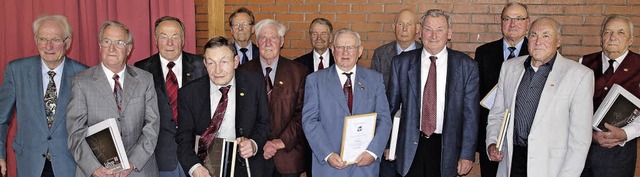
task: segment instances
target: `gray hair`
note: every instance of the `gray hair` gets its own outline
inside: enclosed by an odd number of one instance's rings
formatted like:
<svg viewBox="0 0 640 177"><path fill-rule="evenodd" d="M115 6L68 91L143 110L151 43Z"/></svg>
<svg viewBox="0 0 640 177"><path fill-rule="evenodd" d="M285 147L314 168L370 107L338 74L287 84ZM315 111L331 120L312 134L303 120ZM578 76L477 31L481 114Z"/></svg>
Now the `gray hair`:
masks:
<svg viewBox="0 0 640 177"><path fill-rule="evenodd" d="M630 37L634 37L634 26L632 22L628 17L621 15L613 14L615 15L610 15L606 17L603 21L601 29L601 35L604 34L605 27L607 23L611 20L616 19L621 19L625 21L628 25L630 31L629 32Z"/></svg>
<svg viewBox="0 0 640 177"><path fill-rule="evenodd" d="M526 13L526 17L529 17L529 14L527 5L524 4L519 2L510 2L508 3L504 6L502 10L501 15L504 15L505 12L508 7L515 6L520 6L524 8Z"/></svg>
<svg viewBox="0 0 640 177"><path fill-rule="evenodd" d="M39 35L38 34L37 32L40 26L45 22L49 22L49 21L57 23L62 26L64 31L66 34L66 38L72 38L72 29L66 17L62 15L50 15L46 16L42 16L37 19L33 22L33 31L35 36Z"/></svg>
<svg viewBox="0 0 640 177"><path fill-rule="evenodd" d="M332 33L333 31L333 26L331 22L327 19L323 18L317 18L313 20L310 25L309 32L311 35L311 26L313 26L313 24L319 24L328 26L329 30L329 33Z"/></svg>
<svg viewBox="0 0 640 177"><path fill-rule="evenodd" d="M351 34L355 36L356 36L357 40L357 46L361 46L362 43L361 38L358 32L354 31L350 29L344 28L337 30L335 33L333 41L337 41L338 36L340 36L342 34Z"/></svg>
<svg viewBox="0 0 640 177"><path fill-rule="evenodd" d="M127 37L127 44L133 44L133 38L128 28L123 24L119 22L114 20L115 21L107 21L104 23L103 24L99 33L99 41L102 41L102 38L104 30L109 26L119 27L123 29L126 33Z"/></svg>
<svg viewBox="0 0 640 177"><path fill-rule="evenodd" d="M555 29L557 33L557 38L560 38L562 33L562 27L555 19L548 17L542 17L537 19L532 22L531 27L532 27L538 22L542 20L549 20L555 28ZM530 29L529 32L530 33L531 33Z"/></svg>
<svg viewBox="0 0 640 177"><path fill-rule="evenodd" d="M429 9L431 10L426 11L424 15L422 16L421 20L421 24L425 24L424 22L427 17L437 17L444 16L447 22L448 26L448 28L451 28L451 22L449 13L445 11L438 9Z"/></svg>
<svg viewBox="0 0 640 177"><path fill-rule="evenodd" d="M286 29L283 24L280 23L272 19L264 19L255 24L254 29L254 33L255 31L256 38L259 38L259 35L262 30L267 26L271 25L275 25L277 27L277 31L278 35L282 38L285 36L286 30Z"/></svg>

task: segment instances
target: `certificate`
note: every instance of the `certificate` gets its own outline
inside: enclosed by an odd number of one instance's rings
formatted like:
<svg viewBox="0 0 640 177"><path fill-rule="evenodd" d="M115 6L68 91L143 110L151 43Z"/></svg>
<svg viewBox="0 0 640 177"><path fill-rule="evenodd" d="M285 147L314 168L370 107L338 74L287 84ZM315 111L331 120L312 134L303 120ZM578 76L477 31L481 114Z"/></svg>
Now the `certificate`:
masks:
<svg viewBox="0 0 640 177"><path fill-rule="evenodd" d="M365 151L370 143L374 136L376 124L376 119L377 113L370 113L368 114L363 114L347 116L345 117L344 122L342 141L341 148L341 154L342 160L347 162L347 164L353 164L358 156Z"/></svg>

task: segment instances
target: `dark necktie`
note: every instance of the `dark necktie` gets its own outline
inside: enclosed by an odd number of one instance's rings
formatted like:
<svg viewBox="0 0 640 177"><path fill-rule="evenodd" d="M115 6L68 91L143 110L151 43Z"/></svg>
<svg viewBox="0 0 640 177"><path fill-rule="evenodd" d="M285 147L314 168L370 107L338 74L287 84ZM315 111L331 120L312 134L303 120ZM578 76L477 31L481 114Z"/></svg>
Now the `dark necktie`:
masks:
<svg viewBox="0 0 640 177"><path fill-rule="evenodd" d="M169 97L169 103L170 103L173 114L173 120L176 125L178 124L178 118L177 120L178 110L177 104L178 96L178 90L179 88L176 75L175 74L172 70L172 69L175 65L175 63L174 62L170 62L167 64L168 70L169 68L168 73L166 77L166 85L167 93Z"/></svg>
<svg viewBox="0 0 640 177"><path fill-rule="evenodd" d="M57 88L53 77L57 74L53 71L48 71L49 79L49 83L48 83L44 98L45 107L45 111L46 115L48 128L51 128L55 114L56 104L57 95L56 94Z"/></svg>
<svg viewBox="0 0 640 177"><path fill-rule="evenodd" d="M317 70L321 70L324 69L323 62L323 58L321 55L319 58L320 62L318 66Z"/></svg>
<svg viewBox="0 0 640 177"><path fill-rule="evenodd" d="M272 68L270 67L266 67L265 70L266 70L265 79L266 88L266 92L268 96L268 100L270 101L270 94L273 88L273 86L271 80L269 76L271 71L272 71Z"/></svg>
<svg viewBox="0 0 640 177"><path fill-rule="evenodd" d="M436 81L437 77L436 72L436 63L437 57L433 56L429 57L431 63L428 72L427 80L423 91L422 110L422 114L421 125L422 131L425 135L429 136L435 132L436 126L437 114L436 110L437 106L437 92Z"/></svg>
<svg viewBox="0 0 640 177"><path fill-rule="evenodd" d="M114 87L113 92L114 90L114 95L116 102L118 110L121 111L122 109L121 105L122 99L122 93L123 91L121 85L119 81L119 76L116 74L114 74L112 78L114 81Z"/></svg>
<svg viewBox="0 0 640 177"><path fill-rule="evenodd" d="M510 52L509 57L508 55L507 59L510 59L515 57L515 53L514 53L516 49L515 47L508 47L508 49Z"/></svg>
<svg viewBox="0 0 640 177"><path fill-rule="evenodd" d="M240 50L243 55L241 64L243 64L249 61L246 51L247 53L248 49L246 48L241 48Z"/></svg>
<svg viewBox="0 0 640 177"><path fill-rule="evenodd" d="M351 78L350 76L354 73L350 72L345 72L341 74L347 75L346 76L347 78L343 86L343 91L348 104L348 107L351 114L352 112L353 100L352 83Z"/></svg>
<svg viewBox="0 0 640 177"><path fill-rule="evenodd" d="M198 152L197 154L200 159L204 161L204 159L206 156L206 152L211 143L219 129L224 118L227 106L228 100L228 93L231 86L222 87L219 89L222 94L222 96L217 106L213 116L210 124L206 130L204 131L199 140Z"/></svg>
<svg viewBox="0 0 640 177"><path fill-rule="evenodd" d="M609 64L609 67L605 71L603 75L607 81L608 80L611 78L614 73L614 68L613 63L614 65L615 60L611 59L608 60Z"/></svg>

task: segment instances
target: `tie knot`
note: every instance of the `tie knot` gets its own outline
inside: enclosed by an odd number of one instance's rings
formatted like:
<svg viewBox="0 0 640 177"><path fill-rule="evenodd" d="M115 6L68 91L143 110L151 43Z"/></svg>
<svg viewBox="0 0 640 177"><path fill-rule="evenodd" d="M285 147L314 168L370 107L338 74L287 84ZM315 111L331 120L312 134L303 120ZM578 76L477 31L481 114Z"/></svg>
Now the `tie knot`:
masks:
<svg viewBox="0 0 640 177"><path fill-rule="evenodd" d="M514 47L508 47L508 50L511 52L513 52L517 49Z"/></svg>
<svg viewBox="0 0 640 177"><path fill-rule="evenodd" d="M322 61L323 60L323 56L320 56L319 59L320 60Z"/></svg>
<svg viewBox="0 0 640 177"><path fill-rule="evenodd" d="M272 71L272 68L271 67L267 67L265 68L267 75Z"/></svg>
<svg viewBox="0 0 640 177"><path fill-rule="evenodd" d="M431 56L428 58L432 61L430 62L435 62L438 58L435 56Z"/></svg>
<svg viewBox="0 0 640 177"><path fill-rule="evenodd" d="M112 78L115 80L119 80L119 75L118 74L114 74Z"/></svg>
<svg viewBox="0 0 640 177"><path fill-rule="evenodd" d="M241 48L240 51L244 54L249 50L246 48Z"/></svg>
<svg viewBox="0 0 640 177"><path fill-rule="evenodd" d="M169 62L167 65L168 68L171 69L175 66L175 63L173 62Z"/></svg>
<svg viewBox="0 0 640 177"><path fill-rule="evenodd" d="M53 71L48 71L47 74L52 78L57 74Z"/></svg>
<svg viewBox="0 0 640 177"><path fill-rule="evenodd" d="M232 85L227 85L229 86L222 87L219 89L220 91L223 95L227 95L228 92L231 86Z"/></svg>
<svg viewBox="0 0 640 177"><path fill-rule="evenodd" d="M608 61L610 66L614 66L613 65L616 60L612 59L609 59ZM50 72L51 72L51 71L50 70Z"/></svg>
<svg viewBox="0 0 640 177"><path fill-rule="evenodd" d="M348 80L349 78L350 80L350 76L354 73L352 72L343 72L342 74L346 75Z"/></svg>

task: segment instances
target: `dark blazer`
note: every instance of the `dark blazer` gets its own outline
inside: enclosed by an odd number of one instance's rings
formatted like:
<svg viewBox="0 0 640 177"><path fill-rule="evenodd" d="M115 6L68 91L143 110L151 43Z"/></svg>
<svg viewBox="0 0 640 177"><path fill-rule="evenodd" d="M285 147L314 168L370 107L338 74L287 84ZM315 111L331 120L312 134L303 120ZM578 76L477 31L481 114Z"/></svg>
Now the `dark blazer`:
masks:
<svg viewBox="0 0 640 177"><path fill-rule="evenodd" d="M250 61L254 60L258 60L260 57L259 50L258 46L253 43L251 43L252 47L251 53L252 59L251 57ZM234 46L234 51L237 51L236 46L234 43L233 48ZM241 61L240 65L245 63L242 63L242 58L240 58L240 63ZM239 56L240 56L239 52L238 55Z"/></svg>
<svg viewBox="0 0 640 177"><path fill-rule="evenodd" d="M161 63L159 54L155 54L150 57L135 63L135 66L151 73L154 79L154 85L156 90L160 119L160 129L158 143L155 149L155 154L160 172L161 171L171 171L175 169L178 163L177 154L177 144L175 140L175 136L178 128L173 120L173 114L168 95L165 80L162 69ZM201 77L206 74L206 70L204 66L202 56L192 54L182 51L182 85L185 85L194 80Z"/></svg>
<svg viewBox="0 0 640 177"><path fill-rule="evenodd" d="M379 47L375 49L372 59L371 68L372 69L379 72L383 75L384 82L386 87L388 87L390 71L391 69L391 62L393 57L397 55L397 41L392 42L388 43ZM421 42L415 42L416 49L422 50L423 46Z"/></svg>
<svg viewBox="0 0 640 177"><path fill-rule="evenodd" d="M240 136L239 130L243 129L245 137L252 139L256 142L258 151L255 156L249 158L251 173L254 177L263 175L265 163L262 150L270 132L269 114L267 104L267 97L265 91L264 79L258 74L237 70L235 71L236 93L236 117L235 121L236 131L236 136ZM179 119L180 121L176 138L178 145L178 159L186 174L190 168L197 163L201 163L194 151L195 135L201 135L207 128L211 121L210 85L211 81L208 75L204 76L182 87L179 91ZM235 175L241 177L247 176L244 161L238 154L235 169Z"/></svg>
<svg viewBox="0 0 640 177"><path fill-rule="evenodd" d="M277 170L282 174L290 174L304 171L305 136L301 126L303 105L305 88L305 79L309 72L303 65L280 56L278 60L273 89L271 93L271 100L269 103L269 107L271 126L271 134L268 140L276 139L280 139L285 143L285 148L278 150L273 157ZM262 68L260 60L252 60L241 66L238 69L258 73L262 73Z"/></svg>
<svg viewBox="0 0 640 177"><path fill-rule="evenodd" d="M62 74L61 83L56 83L58 91L56 112L51 129L47 126L45 113L43 79L49 80L42 77L42 60L39 55L10 61L4 71L4 79L0 89L0 156L6 160L7 134L14 110L18 125L16 135L12 145L17 161L17 173L21 176L33 177L41 175L45 160L43 154L49 149L51 155L52 167L57 170L53 173L57 176L75 176L76 164L68 148L67 140L68 136L65 113L71 97L71 79L74 74L87 68L86 66L68 57L65 60Z"/></svg>
<svg viewBox="0 0 640 177"><path fill-rule="evenodd" d="M448 48L447 73L444 118L442 134L442 148L441 171L442 176L457 176L458 159L464 159L474 161L475 155L475 149L478 127L478 111L479 107L478 82L478 70L477 63L466 54ZM420 110L421 96L420 72L421 50L405 52L393 58L389 86L387 93L390 104L391 115L395 114L401 106L402 111L397 148L397 169L400 174L406 175L410 168L417 149L420 133Z"/></svg>
<svg viewBox="0 0 640 177"><path fill-rule="evenodd" d="M313 52L314 52L312 49L312 51L295 59L294 61L298 62L306 66L309 72L312 73L314 72L316 68L314 68L314 63ZM333 54L332 54L330 49L328 49L329 55L330 57L329 62L329 66L325 66L325 68L327 68L334 65L334 63L335 63Z"/></svg>

